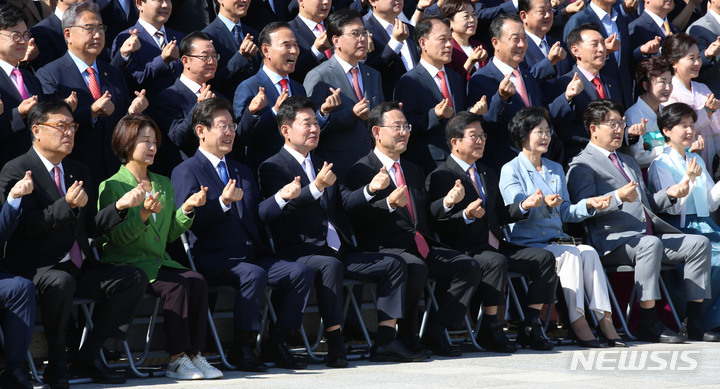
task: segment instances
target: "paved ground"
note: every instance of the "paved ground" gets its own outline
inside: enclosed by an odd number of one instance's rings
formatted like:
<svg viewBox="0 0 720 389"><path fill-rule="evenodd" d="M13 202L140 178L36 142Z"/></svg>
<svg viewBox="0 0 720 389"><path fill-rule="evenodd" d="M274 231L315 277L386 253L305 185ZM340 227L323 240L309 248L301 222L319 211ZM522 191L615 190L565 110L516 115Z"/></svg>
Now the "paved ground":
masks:
<svg viewBox="0 0 720 389"><path fill-rule="evenodd" d="M572 346L557 347L551 352L538 352L522 350L512 356L481 352L466 353L460 359L434 358L429 362L400 364L382 364L365 361L351 361L351 369L330 369L320 365L311 365L307 370L292 372L275 368L264 374L256 374L226 371L224 379L212 381L176 381L163 377L129 380L122 388L292 388L333 389L374 388L395 389L440 388L444 389L490 387L497 388L513 387L584 388L679 388L683 387L704 388L720 388L720 343L691 342L679 345L667 345L634 343L622 353L621 349L604 349L595 352L592 364L592 352ZM73 387L79 389L109 388L107 385L86 384ZM574 355L582 357L582 361L575 363L577 369L571 370ZM635 370L618 370L618 364L625 368L635 366ZM589 365L587 371L582 363Z"/></svg>

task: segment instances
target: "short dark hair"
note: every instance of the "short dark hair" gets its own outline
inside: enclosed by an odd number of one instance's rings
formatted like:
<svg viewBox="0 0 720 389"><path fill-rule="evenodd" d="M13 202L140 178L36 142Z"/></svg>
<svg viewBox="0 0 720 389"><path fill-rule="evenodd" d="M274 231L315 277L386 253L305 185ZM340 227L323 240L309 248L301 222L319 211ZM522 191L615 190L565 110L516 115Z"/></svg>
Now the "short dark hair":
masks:
<svg viewBox="0 0 720 389"><path fill-rule="evenodd" d="M332 38L335 36L339 36L343 34L343 28L356 19L362 24L362 18L359 12L349 9L342 9L330 14L325 20L325 25L327 32L328 39L332 44Z"/></svg>
<svg viewBox="0 0 720 389"><path fill-rule="evenodd" d="M387 101L377 105L370 111L367 122L368 129L372 130L373 127L378 126L382 126L384 122L384 114L389 111L398 110L402 112L402 107L398 101Z"/></svg>
<svg viewBox="0 0 720 389"><path fill-rule="evenodd" d="M598 99L600 100L595 100L589 103L583 115L583 123L589 135L591 125L597 125L605 121L608 114L612 111L617 111L622 116L624 115L625 109L623 105L617 101L612 99Z"/></svg>
<svg viewBox="0 0 720 389"><path fill-rule="evenodd" d="M542 107L531 107L523 107L510 121L508 125L508 131L513 142L518 149L523 149L523 143L527 138L532 130L539 125L544 120L548 123L549 127L553 125L548 111Z"/></svg>
<svg viewBox="0 0 720 389"><path fill-rule="evenodd" d="M584 23L569 32L566 40L567 48L569 49L573 46L579 44L583 40L581 35L584 31L591 30L598 32L602 35L600 28L601 27L594 23Z"/></svg>
<svg viewBox="0 0 720 389"><path fill-rule="evenodd" d="M518 12L524 11L526 13L530 11L531 7L532 0L518 0Z"/></svg>
<svg viewBox="0 0 720 389"><path fill-rule="evenodd" d="M449 119L445 131L446 142L451 150L452 148L451 140L454 138L462 138L464 135L464 131L471 123L476 122L483 124L482 121L481 116L474 114L468 111L459 112Z"/></svg>
<svg viewBox="0 0 720 389"><path fill-rule="evenodd" d="M227 99L220 97L214 97L216 98L206 99L198 103L195 107L192 114L191 124L194 133L194 130L197 125L202 125L206 127L212 127L213 115L215 111L222 110L227 110L235 121L234 117L232 104Z"/></svg>
<svg viewBox="0 0 720 389"><path fill-rule="evenodd" d="M69 104L62 99L58 98L54 98L46 100L42 100L35 104L29 111L27 117L27 127L30 128L34 125L46 122L50 113L56 113L64 108L72 115L72 110Z"/></svg>
<svg viewBox="0 0 720 389"><path fill-rule="evenodd" d="M5 4L0 7L0 29L7 29L17 25L21 22L27 22L24 14L22 10L16 6L12 4Z"/></svg>
<svg viewBox="0 0 720 389"><path fill-rule="evenodd" d="M682 121L683 118L690 116L695 123L697 120L697 114L693 108L684 103L676 102L663 107L660 111L657 120L657 124L667 143L670 139L666 136L663 130L666 129L671 129Z"/></svg>
<svg viewBox="0 0 720 389"><path fill-rule="evenodd" d="M500 39L501 31L507 20L512 21L523 24L518 14L514 13L502 13L495 17L490 24L489 31L491 38L495 38Z"/></svg>
<svg viewBox="0 0 720 389"><path fill-rule="evenodd" d="M135 145L140 131L148 126L153 129L156 137L156 146L158 150L161 144L161 132L153 119L146 115L140 114L129 114L120 119L113 132L111 142L112 148L114 153L123 164L127 163L134 150Z"/></svg>
<svg viewBox="0 0 720 389"><path fill-rule="evenodd" d="M278 129L283 125L290 125L295 119L299 111L303 109L309 109L314 112L317 110L316 106L312 99L302 96L290 96L282 103L278 109L277 115Z"/></svg>
<svg viewBox="0 0 720 389"><path fill-rule="evenodd" d="M263 44L271 45L271 39L270 35L276 31L280 29L285 28L292 30L290 26L287 22L275 21L268 24L263 28L259 34L257 46L261 48ZM263 56L261 49L260 51L261 56Z"/></svg>
<svg viewBox="0 0 720 389"><path fill-rule="evenodd" d="M63 14L62 23L62 28L66 29L73 25L76 25L81 14L85 12L89 12L95 14L98 18L102 19L100 12L99 7L95 2L91 1L87 1L85 2L79 2L70 6Z"/></svg>
<svg viewBox="0 0 720 389"><path fill-rule="evenodd" d="M647 91L643 85L646 81L649 83L652 77L659 77L664 73L673 71L671 63L667 59L662 56L653 56L642 60L637 66L635 73L636 80L638 89L643 92Z"/></svg>
<svg viewBox="0 0 720 389"><path fill-rule="evenodd" d="M211 37L205 33L201 31L194 31L184 37L181 41L179 45L179 53L181 57L184 56L192 54L192 46L196 40L212 41Z"/></svg>
<svg viewBox="0 0 720 389"><path fill-rule="evenodd" d="M414 38L418 52L422 52L419 42L421 38L427 39L428 35L432 30L435 23L441 23L445 25L450 29L450 24L449 20L445 17L441 15L429 15L423 17L416 25L414 31Z"/></svg>
<svg viewBox="0 0 720 389"><path fill-rule="evenodd" d="M456 14L461 12L465 10L467 6L471 2L468 0L447 0L439 7L440 13L449 19L453 19Z"/></svg>
<svg viewBox="0 0 720 389"><path fill-rule="evenodd" d="M696 38L684 32L682 32L666 37L662 45L661 50L662 56L669 60L671 63L677 61L684 56L693 45L697 45L698 41Z"/></svg>

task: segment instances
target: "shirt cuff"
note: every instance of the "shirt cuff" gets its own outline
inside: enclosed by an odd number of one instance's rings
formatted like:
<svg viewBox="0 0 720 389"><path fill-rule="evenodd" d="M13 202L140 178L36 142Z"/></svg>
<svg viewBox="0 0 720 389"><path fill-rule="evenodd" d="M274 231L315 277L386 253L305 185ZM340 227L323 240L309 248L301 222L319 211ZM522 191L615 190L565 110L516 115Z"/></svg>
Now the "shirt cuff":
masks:
<svg viewBox="0 0 720 389"><path fill-rule="evenodd" d="M522 205L522 201L519 205L519 208L522 214L524 215L528 213L530 211L528 210L523 209Z"/></svg>
<svg viewBox="0 0 720 389"><path fill-rule="evenodd" d="M279 191L274 197L276 202L278 205L280 209L283 209L287 204L289 202L281 198Z"/></svg>
<svg viewBox="0 0 720 389"><path fill-rule="evenodd" d="M314 55L317 60L321 60L326 58L325 53L320 52L315 46L311 46L311 51Z"/></svg>
<svg viewBox="0 0 720 389"><path fill-rule="evenodd" d="M220 199L218 199L219 202L223 211L224 212L228 212L226 211L230 210L230 206L224 204L224 202Z"/></svg>
<svg viewBox="0 0 720 389"><path fill-rule="evenodd" d="M364 188L363 193L365 198L368 202L372 200L375 196L375 195L370 194L368 185L367 184Z"/></svg>
<svg viewBox="0 0 720 389"><path fill-rule="evenodd" d="M390 213L394 212L396 209L391 206L389 202L389 198L386 198L386 202L389 212Z"/></svg>
<svg viewBox="0 0 720 389"><path fill-rule="evenodd" d="M19 210L21 204L22 198L14 198L10 195L8 195L7 202L13 209L18 210Z"/></svg>
<svg viewBox="0 0 720 389"><path fill-rule="evenodd" d="M623 202L620 198L620 197L618 192L617 189L614 193L614 196L619 207Z"/></svg>
<svg viewBox="0 0 720 389"><path fill-rule="evenodd" d="M463 209L462 215L465 222L465 224L469 224L475 221L475 219L468 219L465 211Z"/></svg>
<svg viewBox="0 0 720 389"><path fill-rule="evenodd" d="M309 188L312 195L315 200L319 199L322 195L323 192L318 189L313 180L313 182L310 183Z"/></svg>
<svg viewBox="0 0 720 389"><path fill-rule="evenodd" d="M401 49L403 45L403 43L398 41L393 38L391 38L388 43L388 45L396 54L400 54Z"/></svg>

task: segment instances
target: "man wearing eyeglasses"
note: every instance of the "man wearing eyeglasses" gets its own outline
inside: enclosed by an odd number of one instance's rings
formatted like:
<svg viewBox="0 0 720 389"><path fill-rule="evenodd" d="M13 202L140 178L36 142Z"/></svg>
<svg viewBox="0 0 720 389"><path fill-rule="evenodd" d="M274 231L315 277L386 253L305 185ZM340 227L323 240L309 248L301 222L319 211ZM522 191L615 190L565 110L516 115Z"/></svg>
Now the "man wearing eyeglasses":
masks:
<svg viewBox="0 0 720 389"><path fill-rule="evenodd" d="M197 104L216 95L209 82L214 77L217 70L219 56L210 37L205 33L196 31L187 35L179 44L179 54L183 69L182 73L173 85L164 90L153 109L163 136L167 136L170 142L164 142L156 158L156 172L165 172L169 175L174 167L182 161L193 155L197 149L199 143L191 125L193 110Z"/></svg>
<svg viewBox="0 0 720 389"><path fill-rule="evenodd" d="M29 151L7 163L0 173L0 197L5 199L13 186L30 171L34 190L22 198L22 210L16 230L6 244L3 264L10 272L31 280L35 284L48 347L48 363L43 380L53 388L68 388L66 341L66 327L73 308L73 297L90 298L97 301L93 318L94 327L76 355L73 366L90 375L96 382L110 384L125 383L125 375L109 369L101 360L100 349L109 337L124 339L133 314L145 291L148 281L145 273L136 267L105 264L94 261L88 238L100 236L125 220L128 208L140 205L144 199L144 191L140 188L132 189L116 202L98 211L96 188L86 166L69 158L79 126L74 122L68 104L57 98L36 103L28 115L28 124L31 129L33 143Z"/></svg>
<svg viewBox="0 0 720 389"><path fill-rule="evenodd" d="M63 16L64 34L68 50L65 55L38 70L37 75L42 84L44 93L57 96L68 96L74 90L77 94L77 107L73 114L80 127L71 156L75 160L83 163L90 168L93 179L101 181L115 173L119 167L119 161L112 151L110 144L113 129L121 117L128 113L142 113L148 104L143 91L135 92L136 98L131 102L126 84L121 71L106 63L97 59L104 47L106 26L102 24L97 4L89 2L75 4L67 9Z"/></svg>
<svg viewBox="0 0 720 389"><path fill-rule="evenodd" d="M429 199L433 201L443 198L459 179L464 191L464 196L448 213L439 207L433 208L431 226L442 242L475 258L483 269L481 283L470 311L476 316L479 303L483 303L483 315L477 342L489 351L507 353L515 352L517 347L507 339L497 314L499 305L503 305L508 270L529 276L529 285L524 313L525 319L517 341L536 350L549 350L553 348L552 342L545 336L539 316L542 305L553 301L555 281L555 258L550 252L541 249L524 247L508 243L503 238L502 226L528 217L530 209L542 205L543 194L534 194L523 200L506 206L500 195L497 176L493 170L477 162L484 154L487 137L479 117L467 112L460 112L449 120L446 130L446 139L451 152L450 157L429 175L426 181Z"/></svg>
<svg viewBox="0 0 720 389"><path fill-rule="evenodd" d="M63 36L62 19L65 10L75 3L89 0L58 0L53 13L31 28L32 37L35 37L35 44L39 52L37 57L31 61L32 65L35 69L39 69L45 65L63 56L67 50L66 44Z"/></svg>
<svg viewBox="0 0 720 389"><path fill-rule="evenodd" d="M406 310L399 327L399 339L413 352L422 350L419 340L419 302L428 277L438 281L435 293L438 298L439 309L431 313L427 328L423 335L423 343L431 349L434 354L444 356L459 356L462 352L448 343L444 329L459 327L465 317L469 303L481 279L482 269L476 260L457 251L446 248L434 239L430 229L428 210L442 210L449 213L463 197L464 189L459 180L439 199L430 203L425 187L425 176L420 167L400 157L406 150L413 126L408 123L401 109L400 103L392 101L379 104L370 113L368 122L377 146L351 168L343 186L343 203L356 233L360 249L400 255L407 265Z"/></svg>
<svg viewBox="0 0 720 389"><path fill-rule="evenodd" d="M333 170L342 182L349 168L372 148L371 138L366 123L370 110L383 101L382 84L379 72L363 63L368 51L369 35L363 24L359 13L351 10L339 10L330 15L325 21L328 37L334 49L334 55L329 59L310 71L305 78L304 86L309 95L316 104L321 104L332 94L334 89L340 89L340 106L334 110L328 121L315 153L335 165Z"/></svg>
<svg viewBox="0 0 720 389"><path fill-rule="evenodd" d="M699 334L705 340L718 341L718 334L704 331L701 321L702 301L710 298L710 273L711 243L705 236L684 234L655 215L689 194L690 180L686 178L679 183L652 193L648 192L638 165L634 158L616 151L623 144L625 122L623 106L615 100L601 99L588 104L583 117L590 136L590 142L570 163L567 175L568 191L573 202L590 197L611 195L610 206L604 210L596 210L595 217L586 220L590 240L600 255L603 265L633 265L641 316L638 338L643 341L667 343L681 343L688 338L671 330L659 320L656 309L656 300L662 299L658 282L662 264L683 265L687 317L686 328L690 333Z"/></svg>

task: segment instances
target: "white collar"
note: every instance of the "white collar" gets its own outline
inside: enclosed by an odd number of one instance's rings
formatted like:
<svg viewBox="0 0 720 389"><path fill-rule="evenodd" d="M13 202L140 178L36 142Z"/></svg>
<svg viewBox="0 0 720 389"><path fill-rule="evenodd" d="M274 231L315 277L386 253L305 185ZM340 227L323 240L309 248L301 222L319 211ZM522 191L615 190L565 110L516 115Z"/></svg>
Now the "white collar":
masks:
<svg viewBox="0 0 720 389"><path fill-rule="evenodd" d="M615 151L610 151L600 146L593 143L594 142L589 142L588 144L604 155L607 158L609 158L610 154L615 153Z"/></svg>
<svg viewBox="0 0 720 389"><path fill-rule="evenodd" d="M221 161L225 161L225 156L221 158L219 158L209 152L205 150L204 150L202 146L198 147L198 151L202 153L210 162L215 169L218 165ZM227 162L225 162L226 166L227 166Z"/></svg>
<svg viewBox="0 0 720 389"><path fill-rule="evenodd" d="M158 29L149 23L141 19L138 19L138 23L146 30L151 37L155 38L155 35L158 30ZM159 31L163 31L162 32L165 37L165 38L167 42L167 35L164 26L162 26L159 30Z"/></svg>
<svg viewBox="0 0 720 389"><path fill-rule="evenodd" d="M190 79L182 73L179 79L181 83L182 83L195 94L199 93L198 92L202 87L203 86Z"/></svg>
<svg viewBox="0 0 720 389"><path fill-rule="evenodd" d="M34 145L33 144L33 149L38 156L48 172L50 173L51 178L55 178L53 176L53 170L56 165L55 165L47 159L36 149ZM64 175L64 169L61 161L57 166L60 168L61 174L62 175Z"/></svg>
<svg viewBox="0 0 720 389"><path fill-rule="evenodd" d="M617 18L617 13L611 6L611 13L609 14L608 13L593 2L590 2L590 7L596 14L602 22L605 17L605 16L609 15L611 20L612 22L616 22Z"/></svg>
<svg viewBox="0 0 720 389"><path fill-rule="evenodd" d="M435 78L440 70L446 73L444 65L439 69L434 66L423 59L421 58L419 62L427 71L430 75L431 77Z"/></svg>
<svg viewBox="0 0 720 389"><path fill-rule="evenodd" d="M395 162L399 163L399 159L396 161L389 157L383 153L376 147L373 151L374 153L380 161L381 163L386 169L388 172L392 168Z"/></svg>
<svg viewBox="0 0 720 389"><path fill-rule="evenodd" d="M515 69L514 68L498 59L497 57L493 56L492 60L495 65L502 74L505 75L513 73Z"/></svg>
<svg viewBox="0 0 720 389"><path fill-rule="evenodd" d="M302 155L302 154L288 146L286 143L283 147L286 151L288 151L293 158L302 166L305 160L310 159L310 154L309 152L307 157ZM311 159L310 162L312 163Z"/></svg>

